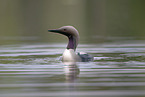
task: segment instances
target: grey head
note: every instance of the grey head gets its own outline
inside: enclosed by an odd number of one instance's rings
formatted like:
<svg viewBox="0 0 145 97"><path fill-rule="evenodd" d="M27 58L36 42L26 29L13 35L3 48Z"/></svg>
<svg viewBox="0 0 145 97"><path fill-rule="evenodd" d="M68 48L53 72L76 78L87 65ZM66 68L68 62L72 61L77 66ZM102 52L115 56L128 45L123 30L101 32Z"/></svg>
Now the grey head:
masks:
<svg viewBox="0 0 145 97"><path fill-rule="evenodd" d="M64 26L62 27L57 29L47 30L50 32L58 33L64 35L68 37L69 41L67 47L67 49L72 49L76 50L76 48L78 44L79 38L79 34L77 30L72 26Z"/></svg>

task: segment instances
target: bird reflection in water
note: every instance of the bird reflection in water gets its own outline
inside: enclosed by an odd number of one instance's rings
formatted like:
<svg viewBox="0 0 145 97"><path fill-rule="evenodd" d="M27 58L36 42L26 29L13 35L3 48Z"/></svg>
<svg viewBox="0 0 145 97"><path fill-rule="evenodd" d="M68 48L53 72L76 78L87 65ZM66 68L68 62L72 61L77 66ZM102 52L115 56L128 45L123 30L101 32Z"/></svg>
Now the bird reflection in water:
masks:
<svg viewBox="0 0 145 97"><path fill-rule="evenodd" d="M70 83L75 81L77 78L80 72L80 71L77 65L76 66L76 62L63 62L64 64L64 70L65 74L66 82L70 82Z"/></svg>

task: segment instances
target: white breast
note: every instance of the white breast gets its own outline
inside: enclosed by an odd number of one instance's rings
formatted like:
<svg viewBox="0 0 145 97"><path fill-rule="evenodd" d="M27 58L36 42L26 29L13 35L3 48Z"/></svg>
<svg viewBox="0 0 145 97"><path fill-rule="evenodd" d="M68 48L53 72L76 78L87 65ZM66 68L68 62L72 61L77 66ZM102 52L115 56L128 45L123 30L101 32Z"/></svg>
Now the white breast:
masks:
<svg viewBox="0 0 145 97"><path fill-rule="evenodd" d="M66 61L64 62L68 61L69 63L69 61L72 62L77 62L81 61L81 58L77 55L73 49L65 49L65 50L62 56L62 61Z"/></svg>

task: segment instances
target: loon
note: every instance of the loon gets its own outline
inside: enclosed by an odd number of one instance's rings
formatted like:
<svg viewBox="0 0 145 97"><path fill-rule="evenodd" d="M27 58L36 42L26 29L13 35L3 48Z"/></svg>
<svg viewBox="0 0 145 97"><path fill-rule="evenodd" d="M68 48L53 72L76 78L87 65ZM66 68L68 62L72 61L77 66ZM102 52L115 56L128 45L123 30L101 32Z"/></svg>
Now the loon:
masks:
<svg viewBox="0 0 145 97"><path fill-rule="evenodd" d="M50 29L47 30L50 32L52 32L61 34L67 36L69 41L67 46L62 56L62 61L65 62L84 62L93 61L93 57L92 56L88 54L83 52L77 53L75 53L78 43L79 39L79 34L77 30L72 26L64 26L57 29L48 30Z"/></svg>

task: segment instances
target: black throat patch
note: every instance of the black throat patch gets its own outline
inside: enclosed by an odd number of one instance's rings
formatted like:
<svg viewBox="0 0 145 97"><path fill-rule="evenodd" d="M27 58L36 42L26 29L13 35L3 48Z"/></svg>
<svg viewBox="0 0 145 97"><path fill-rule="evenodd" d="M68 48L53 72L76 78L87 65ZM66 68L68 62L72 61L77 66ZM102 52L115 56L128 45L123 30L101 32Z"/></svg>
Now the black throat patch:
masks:
<svg viewBox="0 0 145 97"><path fill-rule="evenodd" d="M74 38L71 34L70 36L68 36L69 41L67 47L67 49L74 49L75 51L76 47L76 41L75 36Z"/></svg>

